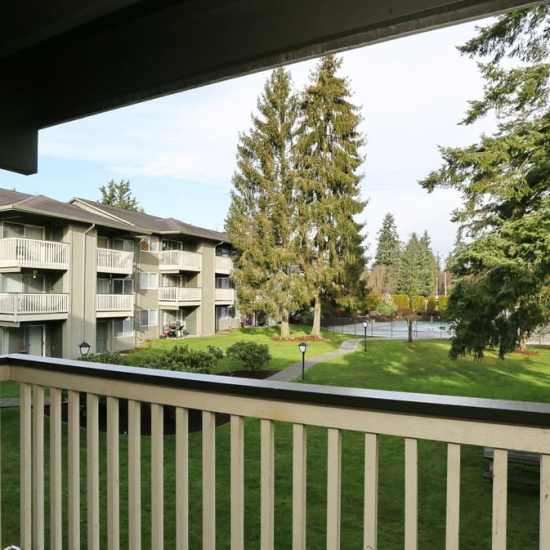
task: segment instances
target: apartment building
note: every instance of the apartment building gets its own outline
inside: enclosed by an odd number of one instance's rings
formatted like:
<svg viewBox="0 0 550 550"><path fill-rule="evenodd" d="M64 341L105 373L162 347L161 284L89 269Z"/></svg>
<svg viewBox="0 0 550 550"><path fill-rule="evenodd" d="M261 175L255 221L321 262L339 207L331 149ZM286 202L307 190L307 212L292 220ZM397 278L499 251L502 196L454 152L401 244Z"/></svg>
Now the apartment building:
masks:
<svg viewBox="0 0 550 550"><path fill-rule="evenodd" d="M72 358L79 357L81 342L90 343L92 352L121 351L141 345L145 340L158 337L165 326L176 326L182 335L207 335L237 326L239 321L235 308L235 293L231 281L231 247L225 234L190 225L173 218L164 218L122 210L80 198L64 203L41 195L35 196L0 188L0 349L1 353L16 352Z"/></svg>

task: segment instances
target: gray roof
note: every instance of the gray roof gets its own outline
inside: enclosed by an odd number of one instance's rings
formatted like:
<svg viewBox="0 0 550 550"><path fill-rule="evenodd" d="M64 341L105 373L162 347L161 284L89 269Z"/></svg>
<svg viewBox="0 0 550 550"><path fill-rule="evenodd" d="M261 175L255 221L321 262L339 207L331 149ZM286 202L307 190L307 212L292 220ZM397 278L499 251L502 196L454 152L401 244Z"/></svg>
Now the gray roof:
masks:
<svg viewBox="0 0 550 550"><path fill-rule="evenodd" d="M7 189L0 188L0 211L15 211L25 213L30 213L43 216L63 219L117 229L128 232L141 234L150 232L145 229L128 223L92 213L71 204L63 202L41 195L31 195Z"/></svg>
<svg viewBox="0 0 550 550"><path fill-rule="evenodd" d="M135 212L102 204L88 199L77 198L72 201L73 204L81 203L108 216L147 229L149 232L164 235L173 234L171 235L182 234L222 242L229 242L227 233L212 230L188 224L177 219L173 218L163 218L140 212Z"/></svg>

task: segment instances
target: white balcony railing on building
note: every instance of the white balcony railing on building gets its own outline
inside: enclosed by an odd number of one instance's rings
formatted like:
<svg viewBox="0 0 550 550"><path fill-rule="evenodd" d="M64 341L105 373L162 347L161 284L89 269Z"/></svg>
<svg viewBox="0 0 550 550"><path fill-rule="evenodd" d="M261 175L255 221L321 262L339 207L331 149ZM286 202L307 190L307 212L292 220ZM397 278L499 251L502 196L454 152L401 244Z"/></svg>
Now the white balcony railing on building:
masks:
<svg viewBox="0 0 550 550"><path fill-rule="evenodd" d="M58 313L68 313L68 294L52 294L38 293L34 294L24 293L0 293L0 314L17 316L22 315Z"/></svg>
<svg viewBox="0 0 550 550"><path fill-rule="evenodd" d="M314 521L309 506L316 506L314 518L324 518L316 528L325 532L327 549L341 549L343 459L348 467L362 470L363 500L356 522L345 524L365 549L378 549L379 495L379 468L386 466L379 455L380 441L386 436L403 439L404 494L402 512L390 510L392 516L381 521L403 522L403 549L418 550L419 510L437 506L444 508L445 549L459 549L461 526L461 457L463 445L494 449L492 479L484 481L480 470L478 483L492 484L492 549L507 549L507 520L522 521L507 505L515 494L508 491L509 450L534 453L540 457L540 522L532 524L534 548L550 549L550 405L546 404L297 384L195 374L18 355L0 357L0 378L19 383L19 473L17 477L9 461L2 461L2 480L9 467L18 490L4 490L2 513L20 512L20 537L11 532L10 540L0 541L1 546L15 543L22 548L61 548L66 533L68 548L80 548L84 537L98 549L104 528L111 548L119 548L121 533L128 533L128 548L141 548L146 539L150 548L189 548L190 535L201 531L192 521L202 522L202 541L195 541L196 548L214 550L220 537L231 541L231 549L242 550L249 535L247 530L259 512L261 548L272 549L279 520L292 527L292 549L305 550L307 525ZM443 442L446 448L446 500L435 500L425 491L419 493L419 462L427 457L418 452L419 441ZM292 431L291 466L291 510L275 514L276 470L281 465L287 478L289 466L274 459L281 450L276 444L276 430ZM245 465L258 470L259 510L249 510L245 498ZM190 453L189 415L202 411L201 454ZM351 432L363 434L358 461L343 455L342 440ZM259 452L251 454L244 447L253 440L244 427L259 418ZM222 476L216 475L220 453L215 451L219 439L230 458L230 468ZM164 439L164 411L174 409L175 437ZM307 453L308 444L322 429L326 454ZM306 499L313 482L326 486L326 499ZM100 406L106 400L106 437L99 436ZM200 502L190 496L190 476L202 486ZM230 416L230 429L216 429L216 413ZM152 435L141 437L142 416L147 411ZM225 533L219 533L218 515L231 518ZM106 459L106 479L100 477L100 464ZM49 400L46 430L45 395ZM106 513L100 510L106 493ZM82 417L86 417L86 429L81 428ZM68 458L66 476L64 472L64 457ZM127 421L121 433L122 414ZM66 439L62 424L68 421ZM50 499L45 507L45 487ZM82 524L84 509L89 521ZM165 483L165 467L171 480ZM152 493L143 495L146 484ZM223 498L216 500L220 486ZM49 540L45 541L47 520Z"/></svg>
<svg viewBox="0 0 550 550"><path fill-rule="evenodd" d="M184 303L187 302L200 302L202 295L202 288L170 287L161 287L159 290L159 301L174 302Z"/></svg>
<svg viewBox="0 0 550 550"><path fill-rule="evenodd" d="M199 253L180 250L166 250L159 253L159 264L161 270L174 272L179 271L192 271L196 272L201 271L202 263L202 255Z"/></svg>
<svg viewBox="0 0 550 550"><path fill-rule="evenodd" d="M235 290L231 288L215 288L215 299L217 302L234 303L235 299Z"/></svg>
<svg viewBox="0 0 550 550"><path fill-rule="evenodd" d="M233 262L231 258L227 256L216 256L215 261L215 267L216 273L229 275L232 271L233 267Z"/></svg>
<svg viewBox="0 0 550 550"><path fill-rule="evenodd" d="M134 255L133 252L116 250L104 248L97 248L97 271L99 272L123 274L132 274L133 268Z"/></svg>
<svg viewBox="0 0 550 550"><path fill-rule="evenodd" d="M66 270L69 266L70 250L68 244L59 242L21 238L4 238L0 240L0 267L24 267L38 269L55 269Z"/></svg>
<svg viewBox="0 0 550 550"><path fill-rule="evenodd" d="M135 294L97 294L96 299L96 311L101 312L127 312L134 309L135 298Z"/></svg>

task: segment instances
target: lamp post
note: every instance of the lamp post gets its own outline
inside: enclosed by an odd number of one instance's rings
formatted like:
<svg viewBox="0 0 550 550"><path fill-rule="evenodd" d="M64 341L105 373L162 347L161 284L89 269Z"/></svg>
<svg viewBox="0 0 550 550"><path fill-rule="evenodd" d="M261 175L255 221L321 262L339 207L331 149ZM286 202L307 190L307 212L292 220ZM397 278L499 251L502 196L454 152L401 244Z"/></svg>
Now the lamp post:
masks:
<svg viewBox="0 0 550 550"><path fill-rule="evenodd" d="M366 353L367 349L367 333L368 321L366 320L363 321L364 335L364 350Z"/></svg>
<svg viewBox="0 0 550 550"><path fill-rule="evenodd" d="M81 358L85 358L88 354L89 353L91 348L90 344L85 341L83 341L79 346L80 354Z"/></svg>
<svg viewBox="0 0 550 550"><path fill-rule="evenodd" d="M302 355L302 380L304 380L305 372L305 354L307 350L308 345L304 342L301 342L298 346L300 351Z"/></svg>

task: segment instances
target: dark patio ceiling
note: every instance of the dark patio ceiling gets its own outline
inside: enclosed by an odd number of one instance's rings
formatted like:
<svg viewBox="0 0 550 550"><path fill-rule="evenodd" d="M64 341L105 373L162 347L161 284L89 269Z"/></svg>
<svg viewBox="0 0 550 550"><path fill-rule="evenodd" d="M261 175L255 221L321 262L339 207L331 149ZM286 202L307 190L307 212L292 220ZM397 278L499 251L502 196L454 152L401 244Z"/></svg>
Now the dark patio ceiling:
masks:
<svg viewBox="0 0 550 550"><path fill-rule="evenodd" d="M0 12L0 167L27 174L36 172L38 129L125 105L329 52L389 39L487 15L530 3L521 0L209 0L31 0L4 3Z"/></svg>

